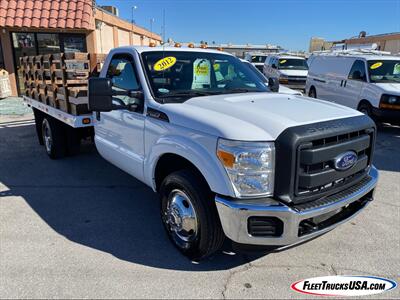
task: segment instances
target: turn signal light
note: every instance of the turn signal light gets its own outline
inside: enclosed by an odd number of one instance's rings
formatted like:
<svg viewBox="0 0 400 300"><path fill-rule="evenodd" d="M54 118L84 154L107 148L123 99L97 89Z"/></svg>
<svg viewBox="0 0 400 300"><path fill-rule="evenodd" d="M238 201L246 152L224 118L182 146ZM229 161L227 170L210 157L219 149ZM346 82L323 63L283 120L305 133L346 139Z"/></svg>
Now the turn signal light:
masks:
<svg viewBox="0 0 400 300"><path fill-rule="evenodd" d="M82 123L85 124L90 124L91 123L91 119L89 118L84 118L83 120L82 118Z"/></svg>
<svg viewBox="0 0 400 300"><path fill-rule="evenodd" d="M230 153L226 152L222 150L218 150L217 155L218 157L225 167L232 168L233 168L233 166L235 159L234 155Z"/></svg>
<svg viewBox="0 0 400 300"><path fill-rule="evenodd" d="M384 103L380 103L380 108L387 109L400 110L400 105L396 105Z"/></svg>

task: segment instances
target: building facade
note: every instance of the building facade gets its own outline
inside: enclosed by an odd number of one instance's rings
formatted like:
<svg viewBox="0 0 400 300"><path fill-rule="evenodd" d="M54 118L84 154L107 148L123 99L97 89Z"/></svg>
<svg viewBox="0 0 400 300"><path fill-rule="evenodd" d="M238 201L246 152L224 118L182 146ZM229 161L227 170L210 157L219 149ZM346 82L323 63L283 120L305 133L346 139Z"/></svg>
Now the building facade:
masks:
<svg viewBox="0 0 400 300"><path fill-rule="evenodd" d="M389 52L395 55L400 55L400 32L380 34L374 35L368 35L364 32L360 32L359 36L346 39L333 41L326 41L322 38L311 38L310 43L309 52L319 51L323 50L340 49L363 48L374 48L377 50Z"/></svg>
<svg viewBox="0 0 400 300"><path fill-rule="evenodd" d="M0 68L8 71L13 96L24 93L24 81L19 64L19 57L27 55L36 55L60 52L75 52L106 53L114 47L129 45L148 45L152 42L158 46L162 41L160 36L145 29L122 19L111 12L96 6L93 0L0 0Z"/></svg>

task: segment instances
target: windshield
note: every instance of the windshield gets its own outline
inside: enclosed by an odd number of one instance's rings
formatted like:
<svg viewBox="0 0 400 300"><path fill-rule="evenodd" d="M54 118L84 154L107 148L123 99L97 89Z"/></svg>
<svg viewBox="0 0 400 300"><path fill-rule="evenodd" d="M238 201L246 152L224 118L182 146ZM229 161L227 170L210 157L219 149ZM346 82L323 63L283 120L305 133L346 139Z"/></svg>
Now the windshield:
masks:
<svg viewBox="0 0 400 300"><path fill-rule="evenodd" d="M288 58L282 58L280 59L279 60L279 64L278 69L282 69L301 70L308 70L308 66L306 60L302 59Z"/></svg>
<svg viewBox="0 0 400 300"><path fill-rule="evenodd" d="M370 82L381 83L400 83L400 60L369 60L368 63L368 70Z"/></svg>
<svg viewBox="0 0 400 300"><path fill-rule="evenodd" d="M248 62L244 62L244 66L245 65L255 73L260 80L264 82L268 82L268 80L264 75L264 74L259 71L254 65Z"/></svg>
<svg viewBox="0 0 400 300"><path fill-rule="evenodd" d="M142 57L144 64L147 77L149 81L153 95L157 101L163 102L182 102L192 97L201 96L222 94L252 92L269 92L266 86L252 70L247 67L238 59L232 56L223 54L215 53L183 51L152 51L142 53Z"/></svg>
<svg viewBox="0 0 400 300"><path fill-rule="evenodd" d="M256 63L264 63L266 59L267 56L253 55L255 56L251 56L251 62Z"/></svg>

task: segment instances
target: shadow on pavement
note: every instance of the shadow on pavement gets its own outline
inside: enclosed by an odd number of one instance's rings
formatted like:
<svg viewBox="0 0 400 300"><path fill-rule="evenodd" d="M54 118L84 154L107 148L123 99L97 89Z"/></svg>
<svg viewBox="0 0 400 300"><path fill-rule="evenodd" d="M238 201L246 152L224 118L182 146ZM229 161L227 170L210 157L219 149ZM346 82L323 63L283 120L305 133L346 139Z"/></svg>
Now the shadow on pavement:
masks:
<svg viewBox="0 0 400 300"><path fill-rule="evenodd" d="M14 124L10 123L0 128L0 183L6 186L6 190L0 193L0 197L9 196L21 196L32 208L51 228L71 241L91 248L109 253L119 259L152 267L179 270L204 271L229 269L246 263L264 254L247 255L219 253L210 259L196 263L190 261L179 253L169 241L162 225L159 215L159 204L157 196L152 190L129 175L111 165L99 156L94 146L88 143L84 145L80 155L59 160L50 160L43 149L37 142L33 124L20 122ZM228 245L225 250L231 250Z"/></svg>
<svg viewBox="0 0 400 300"><path fill-rule="evenodd" d="M377 138L373 162L379 170L389 171L396 172L400 172L400 126L392 126L384 124L379 124L377 134Z"/></svg>

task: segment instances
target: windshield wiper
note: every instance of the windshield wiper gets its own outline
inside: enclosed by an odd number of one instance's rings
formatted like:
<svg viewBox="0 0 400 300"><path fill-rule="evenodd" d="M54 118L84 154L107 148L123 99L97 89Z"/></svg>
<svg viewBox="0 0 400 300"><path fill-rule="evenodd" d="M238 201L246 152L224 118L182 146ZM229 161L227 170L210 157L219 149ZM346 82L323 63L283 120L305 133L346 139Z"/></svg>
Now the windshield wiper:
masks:
<svg viewBox="0 0 400 300"><path fill-rule="evenodd" d="M241 93L256 92L260 92L262 91L248 89L244 88L235 88L233 89L229 89L225 90L225 92L230 93Z"/></svg>
<svg viewBox="0 0 400 300"><path fill-rule="evenodd" d="M183 97L189 97L202 96L206 96L216 94L216 92L214 92L208 91L210 92L204 91L180 91L176 92L170 93L163 95L161 95L160 98L164 98Z"/></svg>

